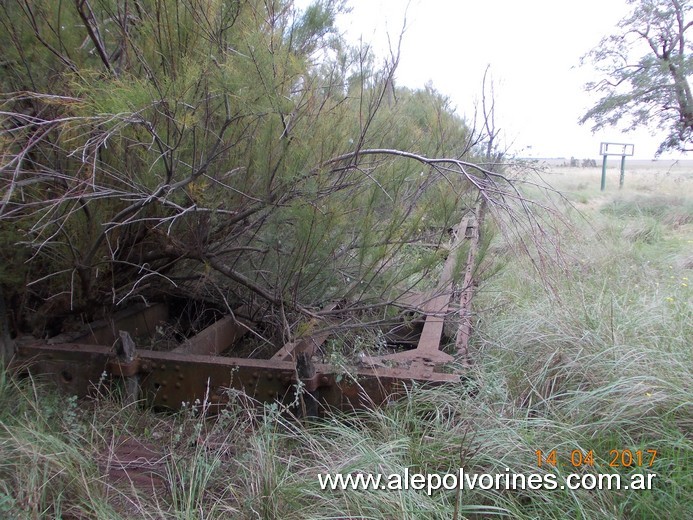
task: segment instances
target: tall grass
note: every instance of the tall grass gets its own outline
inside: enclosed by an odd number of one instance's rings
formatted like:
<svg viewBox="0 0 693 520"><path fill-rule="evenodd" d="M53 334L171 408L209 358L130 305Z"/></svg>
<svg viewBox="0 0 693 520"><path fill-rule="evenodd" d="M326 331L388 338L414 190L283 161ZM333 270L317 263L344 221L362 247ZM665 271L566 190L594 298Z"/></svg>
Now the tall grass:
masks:
<svg viewBox="0 0 693 520"><path fill-rule="evenodd" d="M676 203L663 203L661 196L641 197L608 201L599 212L585 215L589 224L576 219L577 239L565 239L563 253L568 261L567 275L553 293L546 292L522 266L521 259L485 287L476 303L490 310L479 314L483 322L477 330L476 353L482 381L491 382L487 403L495 400L507 419L509 430L531 429L537 437L533 444L544 451L558 447L566 456L574 449L593 450L599 459L600 470L614 471L608 467L610 450L657 449L661 459L651 470L659 473L656 488L651 491L591 492L588 498L577 494L563 504L557 492L549 502L565 509L556 518L570 518L572 514L589 518L660 518L664 508L675 517L690 517L693 513L691 494L693 410L693 339L691 293L687 283L691 270L671 264L671 254L679 254L687 247L679 232L686 223L678 216L681 207L690 205L689 199L676 199ZM654 220L659 232L634 235L631 231L639 224L643 214ZM528 517L526 508L516 516Z"/></svg>
<svg viewBox="0 0 693 520"><path fill-rule="evenodd" d="M95 461L82 447L84 438L79 431L86 426L74 413L74 407L54 394L46 392L30 380L19 383L7 378L4 373L0 381L0 459L0 513L3 518L89 518L104 517L112 512L103 499L103 486Z"/></svg>

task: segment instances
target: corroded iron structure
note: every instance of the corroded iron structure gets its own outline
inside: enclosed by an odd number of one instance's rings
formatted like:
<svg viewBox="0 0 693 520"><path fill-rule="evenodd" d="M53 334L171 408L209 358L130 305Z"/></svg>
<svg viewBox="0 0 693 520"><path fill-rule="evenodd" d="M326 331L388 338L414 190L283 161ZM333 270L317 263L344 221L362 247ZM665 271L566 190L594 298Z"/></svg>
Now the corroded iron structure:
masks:
<svg viewBox="0 0 693 520"><path fill-rule="evenodd" d="M472 276L480 239L480 212L468 212L454 230L447 259L437 287L427 295L418 294L407 304L421 314L423 321L421 332L407 339L415 348L381 356L363 357L360 364L346 375L331 365L314 362L316 352L329 337L330 332L320 331L282 346L270 359L253 359L233 356L235 347L243 336L255 326L252 322L235 317L240 311L222 318L170 351L139 349L131 339L153 329L168 318L168 308L161 304L142 309L132 309L115 317L110 323L95 323L86 335L66 341L60 339L26 342L18 346L10 368L20 376L30 374L49 378L70 395L85 396L102 385L123 384L127 401L140 400L154 407L174 409L197 400L208 403L212 407L223 406L236 391L240 391L260 402L296 402L298 389L305 415L314 415L325 409L354 409L380 405L402 394L412 382L435 385L461 382L463 374L445 369L456 357L440 350L445 318L458 312L465 331L458 335L457 348L463 358L466 354L473 283ZM464 287L454 287L455 272L463 273L459 278ZM454 303L452 297L456 289L461 295L459 304Z"/></svg>

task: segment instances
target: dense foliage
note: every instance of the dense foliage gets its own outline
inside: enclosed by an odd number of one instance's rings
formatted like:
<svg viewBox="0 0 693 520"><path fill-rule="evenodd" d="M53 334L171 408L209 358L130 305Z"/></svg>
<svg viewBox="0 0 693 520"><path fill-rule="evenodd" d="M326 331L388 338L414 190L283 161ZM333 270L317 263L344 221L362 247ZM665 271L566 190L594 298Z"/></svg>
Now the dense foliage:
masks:
<svg viewBox="0 0 693 520"><path fill-rule="evenodd" d="M1 172L0 238L4 263L0 276L15 310L15 330L32 327L22 319L33 310L43 315L83 314L86 319L134 300L149 300L167 292L218 301L230 308L253 300L272 309L306 311L338 299L358 309L385 303L422 280L441 259L432 248L412 246L415 242L441 243L464 205L471 205L478 192L465 177L386 153L399 148L427 156L470 158L472 134L444 97L431 88L413 91L393 85L397 55L379 65L367 49L349 47L335 29L335 19L344 7L336 0L320 0L301 12L289 0L175 1L97 0L59 3L47 1L3 3L0 9L2 60L0 120ZM360 154L367 148L385 149L383 154ZM41 335L46 323L32 324Z"/></svg>

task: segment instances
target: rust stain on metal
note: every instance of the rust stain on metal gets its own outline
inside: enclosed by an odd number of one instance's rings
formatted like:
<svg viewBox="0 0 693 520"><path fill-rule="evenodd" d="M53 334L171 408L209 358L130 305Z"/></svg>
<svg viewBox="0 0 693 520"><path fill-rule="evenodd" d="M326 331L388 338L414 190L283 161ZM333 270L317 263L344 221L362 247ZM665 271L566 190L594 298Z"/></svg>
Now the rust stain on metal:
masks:
<svg viewBox="0 0 693 520"><path fill-rule="evenodd" d="M108 360L106 368L109 373L118 377L132 377L136 375L142 370L139 362L137 359L127 362L117 358Z"/></svg>

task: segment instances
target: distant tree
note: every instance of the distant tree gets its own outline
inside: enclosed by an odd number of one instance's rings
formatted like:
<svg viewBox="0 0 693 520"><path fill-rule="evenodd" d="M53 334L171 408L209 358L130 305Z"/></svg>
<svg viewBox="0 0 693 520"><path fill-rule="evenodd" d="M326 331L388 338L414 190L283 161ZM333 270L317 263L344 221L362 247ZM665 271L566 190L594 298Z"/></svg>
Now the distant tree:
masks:
<svg viewBox="0 0 693 520"><path fill-rule="evenodd" d="M627 120L630 128L654 125L669 132L656 153L674 149L689 151L693 150L693 100L689 79L693 71L693 44L685 36L693 24L690 19L693 5L686 0L627 0L634 10L619 22L617 33L603 38L598 46L582 58L582 63L592 62L604 77L598 81L587 83L586 89L604 95L581 119L580 123L594 121L592 131Z"/></svg>

